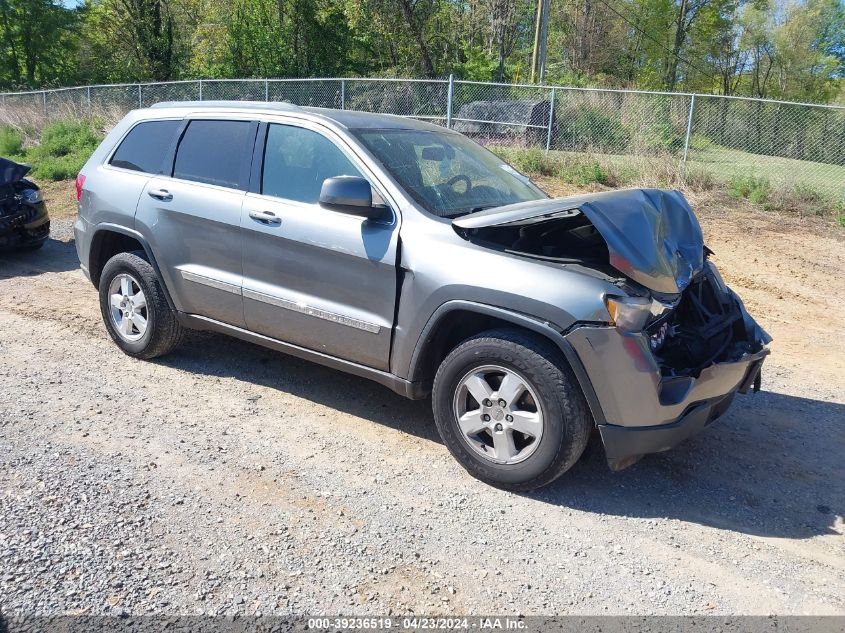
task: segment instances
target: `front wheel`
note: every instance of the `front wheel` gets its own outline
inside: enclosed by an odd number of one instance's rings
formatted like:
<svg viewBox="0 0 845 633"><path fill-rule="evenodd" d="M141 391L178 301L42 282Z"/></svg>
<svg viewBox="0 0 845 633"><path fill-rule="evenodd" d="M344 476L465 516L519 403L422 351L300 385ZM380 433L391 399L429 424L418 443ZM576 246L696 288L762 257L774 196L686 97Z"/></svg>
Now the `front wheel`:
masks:
<svg viewBox="0 0 845 633"><path fill-rule="evenodd" d="M136 358L149 359L169 353L182 341L183 329L167 302L162 284L150 263L137 253L119 253L110 259L104 266L99 285L100 306L103 319L109 335L125 353Z"/></svg>
<svg viewBox="0 0 845 633"><path fill-rule="evenodd" d="M515 330L494 330L470 338L452 351L440 365L435 378L433 390L434 417L441 437L452 454L470 474L491 485L513 491L527 491L546 485L565 473L578 459L585 449L593 423L583 395L571 370L558 350L542 338Z"/></svg>

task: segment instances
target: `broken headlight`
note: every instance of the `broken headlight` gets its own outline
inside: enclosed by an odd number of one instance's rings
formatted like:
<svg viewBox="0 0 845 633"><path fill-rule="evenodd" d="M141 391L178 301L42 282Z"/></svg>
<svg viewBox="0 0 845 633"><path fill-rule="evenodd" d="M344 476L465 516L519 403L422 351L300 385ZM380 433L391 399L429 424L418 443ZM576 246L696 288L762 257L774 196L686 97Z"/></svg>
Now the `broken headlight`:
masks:
<svg viewBox="0 0 845 633"><path fill-rule="evenodd" d="M37 204L43 201L43 199L41 191L37 189L25 189L21 194L22 200L27 203L33 205Z"/></svg>
<svg viewBox="0 0 845 633"><path fill-rule="evenodd" d="M609 296L604 299L611 318L611 324L624 334L641 332L648 324L664 316L673 306L648 297L627 297Z"/></svg>

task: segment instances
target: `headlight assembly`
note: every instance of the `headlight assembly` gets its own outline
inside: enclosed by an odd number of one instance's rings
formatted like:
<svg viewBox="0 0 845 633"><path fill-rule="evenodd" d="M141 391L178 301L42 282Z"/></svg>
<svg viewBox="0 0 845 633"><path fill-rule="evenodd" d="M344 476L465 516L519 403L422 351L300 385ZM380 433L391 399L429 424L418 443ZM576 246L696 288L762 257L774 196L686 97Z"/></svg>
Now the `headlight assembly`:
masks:
<svg viewBox="0 0 845 633"><path fill-rule="evenodd" d="M37 204L43 201L43 199L41 191L37 189L26 189L21 193L21 197L23 201L29 204Z"/></svg>
<svg viewBox="0 0 845 633"><path fill-rule="evenodd" d="M646 297L627 297L609 296L604 299L611 318L611 322L621 333L633 333L640 332L652 321L664 315L668 311L674 306Z"/></svg>

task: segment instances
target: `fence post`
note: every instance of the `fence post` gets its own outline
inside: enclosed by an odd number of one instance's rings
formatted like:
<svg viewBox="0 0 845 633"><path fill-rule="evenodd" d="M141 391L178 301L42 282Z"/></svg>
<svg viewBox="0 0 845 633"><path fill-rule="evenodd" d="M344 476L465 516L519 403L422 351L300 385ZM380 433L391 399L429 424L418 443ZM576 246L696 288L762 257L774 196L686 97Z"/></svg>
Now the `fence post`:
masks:
<svg viewBox="0 0 845 633"><path fill-rule="evenodd" d="M47 117L48 115L47 98L47 94L46 90L42 91L43 99L43 104L44 116Z"/></svg>
<svg viewBox="0 0 845 633"><path fill-rule="evenodd" d="M447 129L451 129L452 125L453 107L454 82L454 78L453 74L450 74L448 79L447 102Z"/></svg>
<svg viewBox="0 0 845 633"><path fill-rule="evenodd" d="M87 88L86 87L87 99L87 103L89 116L93 115L92 114L91 90L90 84Z"/></svg>
<svg viewBox="0 0 845 633"><path fill-rule="evenodd" d="M138 107L141 108L143 107L142 102L142 88L140 82L138 85Z"/></svg>
<svg viewBox="0 0 845 633"><path fill-rule="evenodd" d="M345 79L341 79L341 110L345 110Z"/></svg>
<svg viewBox="0 0 845 633"><path fill-rule="evenodd" d="M691 97L690 107L684 148L683 161L682 161L684 169L686 168L691 133L695 100L695 93Z"/></svg>
<svg viewBox="0 0 845 633"><path fill-rule="evenodd" d="M269 101L269 83L268 79L265 78L264 82L265 94L265 101Z"/></svg>
<svg viewBox="0 0 845 633"><path fill-rule="evenodd" d="M554 116L555 100L555 90L554 86L551 90L548 127L547 131L546 146L545 150L547 154L550 148Z"/></svg>
<svg viewBox="0 0 845 633"><path fill-rule="evenodd" d="M203 83L202 79L198 79L198 100L201 101L203 100Z"/></svg>

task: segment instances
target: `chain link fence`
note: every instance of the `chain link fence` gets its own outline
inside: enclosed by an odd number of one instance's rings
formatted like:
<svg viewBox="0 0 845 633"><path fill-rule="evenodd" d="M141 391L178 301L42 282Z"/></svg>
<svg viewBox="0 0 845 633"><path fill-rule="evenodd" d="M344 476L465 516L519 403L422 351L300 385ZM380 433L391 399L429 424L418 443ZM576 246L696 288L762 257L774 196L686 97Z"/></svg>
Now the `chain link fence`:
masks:
<svg viewBox="0 0 845 633"><path fill-rule="evenodd" d="M623 173L654 174L655 170L674 171L685 176L704 176L742 188L749 180L802 189L809 195L822 195L838 201L845 199L845 107L708 95L489 83L451 80L328 78L324 79L277 79L205 80L86 87L0 94L0 124L37 129L52 120L98 117L108 125L120 119L129 110L165 101L208 100L286 101L297 105L368 111L424 119L459 131L506 154L550 157L562 164L588 160Z"/></svg>

